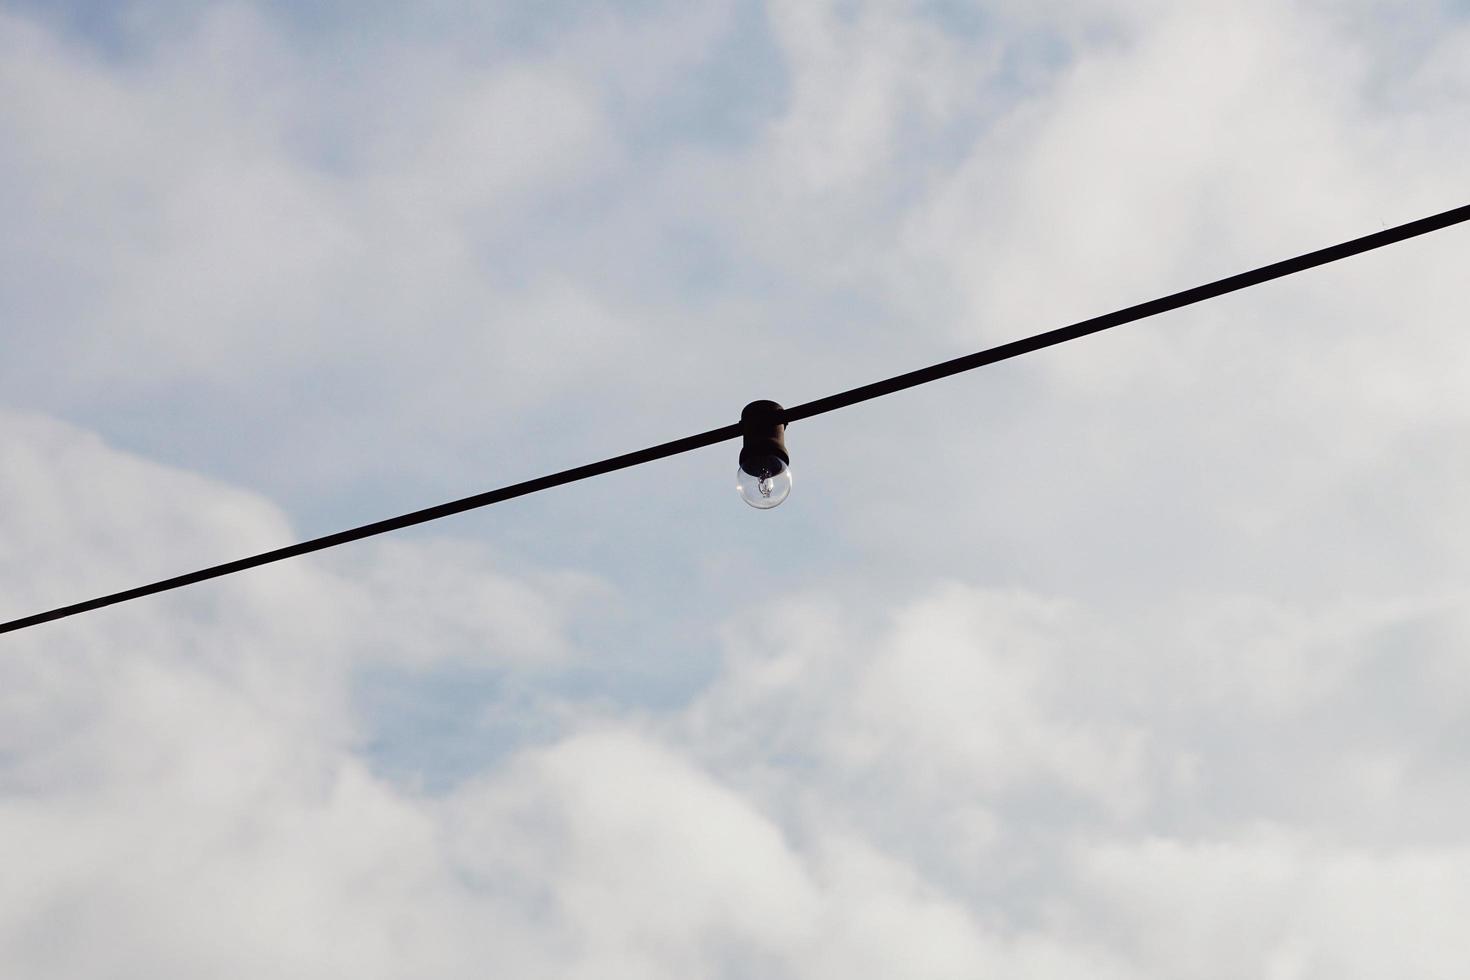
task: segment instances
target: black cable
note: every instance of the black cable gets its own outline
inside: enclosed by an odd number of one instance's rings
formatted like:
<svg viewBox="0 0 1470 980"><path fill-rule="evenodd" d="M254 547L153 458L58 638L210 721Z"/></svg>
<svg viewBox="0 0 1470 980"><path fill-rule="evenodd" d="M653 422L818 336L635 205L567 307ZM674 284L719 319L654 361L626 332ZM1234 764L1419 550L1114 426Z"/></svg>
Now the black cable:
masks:
<svg viewBox="0 0 1470 980"><path fill-rule="evenodd" d="M738 437L742 430L738 423L655 446L383 520L104 596L47 611L0 624L0 633L9 632L161 592L434 520L554 487L682 453Z"/></svg>
<svg viewBox="0 0 1470 980"><path fill-rule="evenodd" d="M783 422L794 422L1126 324L1389 245L1470 220L1470 204L1140 304L799 405L784 411ZM737 438L743 430L737 423L651 447L266 552L0 624L2 634L426 522Z"/></svg>
<svg viewBox="0 0 1470 980"><path fill-rule="evenodd" d="M789 423L940 379L1193 304L1409 239L1470 220L1470 205L1464 206L1271 264L1053 330L815 400L786 410L784 420Z"/></svg>

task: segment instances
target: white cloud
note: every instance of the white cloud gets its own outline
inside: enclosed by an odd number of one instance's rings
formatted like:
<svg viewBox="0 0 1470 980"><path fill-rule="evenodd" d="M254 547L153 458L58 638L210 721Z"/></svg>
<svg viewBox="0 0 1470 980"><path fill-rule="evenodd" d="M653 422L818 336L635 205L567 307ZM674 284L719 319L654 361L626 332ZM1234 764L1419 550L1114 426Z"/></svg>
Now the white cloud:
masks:
<svg viewBox="0 0 1470 980"><path fill-rule="evenodd" d="M799 496L765 521L671 481L703 472L705 456L414 535L291 563L4 638L0 654L0 974L23 976L483 976L1314 976L1449 975L1462 960L1465 582L1463 230L1327 271L792 430ZM1441 13L1355 5L994 5L981 13L901 3L750 8L715 3L675 11L579 9L552 31L538 12L429 17L412 29L367 13L331 45L307 40L283 14L218 6L125 55L107 55L27 14L0 14L0 290L7 410L0 414L0 610L11 616L283 543L344 510L375 518L409 492L541 471L673 435L756 394L821 393L1453 204L1462 180L1466 25ZM364 676L422 702L393 729L363 695ZM393 748L425 763L432 794L380 754ZM469 718L451 761L430 728ZM153 442L172 469L120 449Z"/></svg>
<svg viewBox="0 0 1470 980"><path fill-rule="evenodd" d="M9 14L0 23L0 36L10 52L4 75L8 230L12 303L26 319L30 343L8 365L12 383L54 405L106 405L169 396L192 385L311 418L316 397L333 395L378 426L417 428L441 409L445 390L507 406L549 396L553 377L565 365L570 382L601 351L597 338L611 318L586 288L560 283L520 285L479 256L486 226L514 239L529 204L617 166L619 155L594 94L569 72L541 62L476 67L435 52L401 51L372 84L386 104L313 78L313 66L265 19L242 8L222 8L204 16L189 43L165 47L148 65L125 73ZM434 386L406 386L396 379L407 363L435 376ZM346 120L317 120L321 105L301 94L339 103ZM325 364L336 385L303 379ZM391 393L398 413L384 413L383 391ZM347 160L332 164L338 143L347 145Z"/></svg>
<svg viewBox="0 0 1470 980"><path fill-rule="evenodd" d="M1385 853L1328 848L1311 839L1267 832L1244 840L1188 844L1162 840L1098 847L1083 857L1084 890L1099 899L1086 929L1098 935L1133 936L1134 956L1150 965L1149 976L1233 977L1248 973L1275 978L1334 976L1377 976L1398 971L1418 977L1452 977L1467 951L1458 913L1466 905L1464 848L1404 849Z"/></svg>
<svg viewBox="0 0 1470 980"><path fill-rule="evenodd" d="M286 575L250 577L13 636L5 645L0 822L8 874L0 905L9 968L35 977L131 973L252 975L269 964L287 976L348 969L385 977L423 968L471 976L490 958L523 975L893 975L1163 975L1238 967L1370 976L1421 928L1449 937L1447 919L1401 917L1370 941L1357 925L1393 906L1460 902L1439 863L1457 861L1458 753L1432 736L1453 727L1463 696L1459 606L1428 598L1302 612L1258 602L1205 599L1134 616L1014 593L943 584L897 609L851 609L845 600L795 597L775 614L731 623L728 667L694 706L638 718L611 704L544 703L552 728L440 798L389 785L359 756L348 681L364 657L438 649L466 657L567 656L568 643L545 629L586 587L541 576L503 578L475 549L449 542L393 545L355 566L303 561ZM78 543L102 527L136 541L171 522L211 548L250 540L245 516L273 534L286 524L259 498L128 457L55 422L7 415L6 434L6 514L32 513L79 472L114 492L114 511L68 511ZM31 549L30 568L68 568L78 555ZM1159 939L1157 923L1173 915L1187 926ZM1221 903L1254 910L1222 919ZM1426 958L1427 976L1454 959ZM1409 826L1423 843L1395 843Z"/></svg>

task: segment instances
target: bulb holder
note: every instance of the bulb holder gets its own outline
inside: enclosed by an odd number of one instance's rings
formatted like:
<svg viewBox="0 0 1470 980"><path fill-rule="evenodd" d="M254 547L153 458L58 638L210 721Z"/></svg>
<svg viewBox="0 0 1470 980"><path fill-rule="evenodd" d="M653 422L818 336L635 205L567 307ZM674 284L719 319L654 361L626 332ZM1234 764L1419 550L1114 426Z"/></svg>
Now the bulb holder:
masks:
<svg viewBox="0 0 1470 980"><path fill-rule="evenodd" d="M741 416L743 443L739 458L740 467L748 473L762 478L774 475L772 468L773 458L789 466L790 460L784 441L784 408L774 401L760 400L749 403L743 410Z"/></svg>

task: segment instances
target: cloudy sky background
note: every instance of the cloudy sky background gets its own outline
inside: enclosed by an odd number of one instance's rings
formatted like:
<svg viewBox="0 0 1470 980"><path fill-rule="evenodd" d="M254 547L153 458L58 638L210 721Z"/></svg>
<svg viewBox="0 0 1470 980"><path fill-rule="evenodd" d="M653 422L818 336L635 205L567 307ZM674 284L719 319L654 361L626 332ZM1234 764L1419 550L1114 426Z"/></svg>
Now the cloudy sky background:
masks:
<svg viewBox="0 0 1470 980"><path fill-rule="evenodd" d="M779 510L752 512L731 491L736 447L720 446L333 552L0 638L0 975L20 977L1451 977L1470 959L1470 606L1470 353L1462 228L790 428L796 488ZM1457 2L818 3L193 4L0 3L0 618L9 618L731 422L753 397L799 402L1470 201L1470 9Z"/></svg>

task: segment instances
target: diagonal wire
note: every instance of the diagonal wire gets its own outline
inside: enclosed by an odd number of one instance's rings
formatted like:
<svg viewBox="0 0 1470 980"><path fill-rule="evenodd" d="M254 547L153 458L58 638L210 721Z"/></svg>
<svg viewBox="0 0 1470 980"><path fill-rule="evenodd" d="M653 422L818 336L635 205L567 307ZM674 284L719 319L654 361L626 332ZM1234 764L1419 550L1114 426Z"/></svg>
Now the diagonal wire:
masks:
<svg viewBox="0 0 1470 980"><path fill-rule="evenodd" d="M738 437L742 427L737 423L640 450L382 520L81 602L61 607L0 624L0 633L13 631L215 578L442 518L599 475L679 454Z"/></svg>
<svg viewBox="0 0 1470 980"><path fill-rule="evenodd" d="M785 422L793 422L954 375L1234 292L1449 227L1470 220L1470 204L1300 255L1076 323L808 402L785 411Z"/></svg>
<svg viewBox="0 0 1470 980"><path fill-rule="evenodd" d="M1470 220L1470 205L1466 205L1102 315L798 405L784 411L782 422L795 422L1130 323L1396 243ZM735 423L625 454L342 531L92 599L60 607L0 624L0 633L10 632L427 522L737 438L742 434L741 424Z"/></svg>

